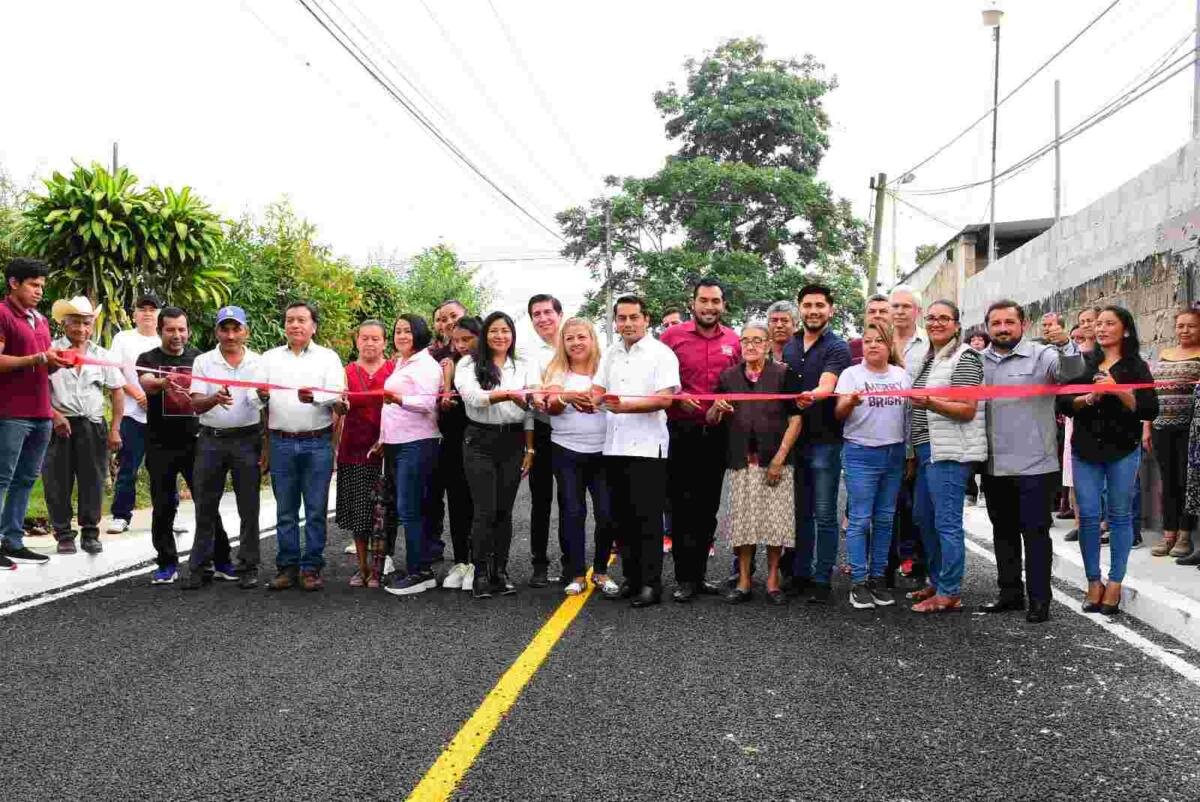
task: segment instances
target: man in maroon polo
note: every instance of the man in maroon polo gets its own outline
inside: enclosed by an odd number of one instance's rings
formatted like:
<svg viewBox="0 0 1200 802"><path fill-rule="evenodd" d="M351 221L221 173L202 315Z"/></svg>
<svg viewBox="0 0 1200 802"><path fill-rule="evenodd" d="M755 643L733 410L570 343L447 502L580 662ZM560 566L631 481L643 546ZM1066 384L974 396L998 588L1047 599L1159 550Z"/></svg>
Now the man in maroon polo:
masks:
<svg viewBox="0 0 1200 802"><path fill-rule="evenodd" d="M700 592L718 593L718 587L705 581L708 550L714 536L726 463L725 429L707 425L704 414L711 403L679 400L667 411L670 440L668 455L668 495L672 512L672 538L677 588L671 597L678 603L690 602ZM678 358L682 393L714 393L720 372L740 361L740 342L737 333L720 323L725 307L725 290L716 279L704 278L693 289L692 320L664 330L660 339Z"/></svg>
<svg viewBox="0 0 1200 802"><path fill-rule="evenodd" d="M0 570L12 570L18 563L45 564L50 558L23 546L24 520L33 486L39 475L52 430L49 373L66 364L52 348L48 321L35 309L42 299L48 268L44 262L16 257L5 268L7 296L0 305L0 497L4 501L0 513Z"/></svg>

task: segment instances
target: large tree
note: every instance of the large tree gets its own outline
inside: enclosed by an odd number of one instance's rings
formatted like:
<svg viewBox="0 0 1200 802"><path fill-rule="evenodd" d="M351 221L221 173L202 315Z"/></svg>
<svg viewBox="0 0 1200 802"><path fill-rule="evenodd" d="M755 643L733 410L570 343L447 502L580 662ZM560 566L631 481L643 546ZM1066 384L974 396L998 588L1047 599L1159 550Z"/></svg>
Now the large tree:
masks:
<svg viewBox="0 0 1200 802"><path fill-rule="evenodd" d="M615 260L611 287L614 295L631 291L645 296L654 314L688 301L691 286L702 276L721 278L729 290L730 320L739 321L761 313L773 300L792 298L803 284L817 280L831 286L838 300L838 328L850 328L861 315L866 225L854 217L847 201L835 198L829 187L817 178L817 169L828 144L828 120L820 101L836 84L810 56L801 61L766 59L761 40L730 40L700 60L686 61L687 80L682 88L672 84L653 98L664 119L668 136L680 142L679 150L652 176L607 179L616 196L566 210L557 216L568 242L561 253L587 266L599 285L588 294L583 313L599 316L605 288L605 204L611 202L611 245Z"/></svg>

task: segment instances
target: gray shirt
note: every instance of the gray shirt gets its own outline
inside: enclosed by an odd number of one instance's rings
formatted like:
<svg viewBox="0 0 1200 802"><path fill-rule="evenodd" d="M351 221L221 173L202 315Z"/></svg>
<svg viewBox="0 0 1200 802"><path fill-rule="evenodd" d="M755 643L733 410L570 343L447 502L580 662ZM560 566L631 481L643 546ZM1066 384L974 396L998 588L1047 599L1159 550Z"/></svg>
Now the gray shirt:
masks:
<svg viewBox="0 0 1200 802"><path fill-rule="evenodd" d="M988 473L997 476L1032 475L1052 473L1059 469L1054 394L1025 398L994 399L987 402L987 430L989 445ZM990 344L982 353L986 385L1003 386L1057 384L1059 352L1053 347L1022 340L1010 353L998 354Z"/></svg>
<svg viewBox="0 0 1200 802"><path fill-rule="evenodd" d="M915 378L920 371L929 349L929 341L927 335L918 328L911 339L906 344L902 355L905 367L911 378Z"/></svg>

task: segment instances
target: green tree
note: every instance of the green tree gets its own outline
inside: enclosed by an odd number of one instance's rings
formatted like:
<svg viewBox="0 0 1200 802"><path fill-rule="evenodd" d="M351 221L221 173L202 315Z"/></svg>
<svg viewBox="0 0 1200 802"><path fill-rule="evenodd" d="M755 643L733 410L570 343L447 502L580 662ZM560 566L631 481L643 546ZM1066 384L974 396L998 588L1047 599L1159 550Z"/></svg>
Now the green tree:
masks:
<svg viewBox="0 0 1200 802"><path fill-rule="evenodd" d="M20 242L22 219L21 211L28 193L15 182L4 168L0 166L0 266L6 265L9 260L20 253Z"/></svg>
<svg viewBox="0 0 1200 802"><path fill-rule="evenodd" d="M915 262L917 266L923 264L934 256L940 250L940 245L934 243L928 244L918 245L915 250Z"/></svg>
<svg viewBox="0 0 1200 802"><path fill-rule="evenodd" d="M683 90L673 85L654 96L669 136L682 142L679 150L654 176L607 180L618 193L611 201L611 236L615 262L612 283L613 293L635 292L645 296L653 313L688 300L693 282L703 275L721 279L729 290L730 321L739 322L762 311L774 300L793 297L801 285L815 281L830 285L838 299L836 327L847 331L863 313L862 283L867 226L853 216L848 201L835 198L829 187L817 178L817 167L828 145L828 120L820 101L836 84L810 56L801 61L766 59L762 41L750 39L728 41L703 59L685 62L688 77ZM597 289L588 294L583 312L598 317L604 292L605 200L595 198L585 206L568 209L557 216L567 241L562 254L585 265L597 281Z"/></svg>
<svg viewBox="0 0 1200 802"><path fill-rule="evenodd" d="M456 299L462 302L472 314L481 315L492 302L494 293L492 288L480 280L478 267L469 267L459 260L453 248L442 243L422 250L400 274L399 310L431 318L433 310L445 300Z"/></svg>
<svg viewBox="0 0 1200 802"><path fill-rule="evenodd" d="M117 329L129 325L129 311L140 293L154 290L171 303L187 308L221 305L229 296L229 272L214 259L223 244L221 221L190 188L138 190L136 176L123 167L112 175L97 163L88 168L77 165L69 178L56 171L44 182L45 194L32 194L25 203L20 248L27 253L46 260L52 266L47 295L51 298L87 295L98 308L96 327L105 343Z"/></svg>

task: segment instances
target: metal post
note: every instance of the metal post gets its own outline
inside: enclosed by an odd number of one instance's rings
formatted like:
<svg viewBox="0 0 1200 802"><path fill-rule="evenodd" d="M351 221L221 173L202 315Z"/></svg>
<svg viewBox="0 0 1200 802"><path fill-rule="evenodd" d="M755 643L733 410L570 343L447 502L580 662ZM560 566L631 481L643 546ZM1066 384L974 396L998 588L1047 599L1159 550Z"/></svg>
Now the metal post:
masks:
<svg viewBox="0 0 1200 802"><path fill-rule="evenodd" d="M897 202L893 196L891 206L891 275L893 280L898 274L897 228Z"/></svg>
<svg viewBox="0 0 1200 802"><path fill-rule="evenodd" d="M1054 218L1057 223L1061 218L1061 166L1060 143L1061 136L1060 127L1060 81L1056 79L1054 83Z"/></svg>
<svg viewBox="0 0 1200 802"><path fill-rule="evenodd" d="M115 175L118 169L119 162L118 157L118 143L114 140L112 147L112 174Z"/></svg>
<svg viewBox="0 0 1200 802"><path fill-rule="evenodd" d="M988 262L989 267L996 259L995 229L996 209L996 174L997 152L998 112L1000 38L1000 26L996 25L994 29L995 50L994 73L994 81L991 159L990 203Z"/></svg>
<svg viewBox="0 0 1200 802"><path fill-rule="evenodd" d="M611 208L612 204L610 199L606 199L604 209L605 262L606 263L604 297L604 314L607 318L605 327L607 344L611 346L614 336L614 322L612 308L612 264L611 241Z"/></svg>
<svg viewBox="0 0 1200 802"><path fill-rule="evenodd" d="M880 254L887 177L885 173L879 173L875 180L875 193L874 220L871 253L867 279L867 295L869 296L877 292L878 267Z"/></svg>
<svg viewBox="0 0 1200 802"><path fill-rule="evenodd" d="M1193 64L1194 76L1193 101L1192 138L1200 137L1200 0L1197 0L1196 11L1196 20L1197 26L1195 38L1193 57L1198 60Z"/></svg>

